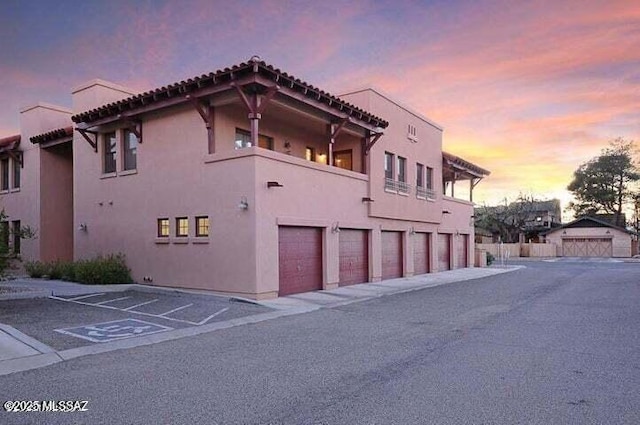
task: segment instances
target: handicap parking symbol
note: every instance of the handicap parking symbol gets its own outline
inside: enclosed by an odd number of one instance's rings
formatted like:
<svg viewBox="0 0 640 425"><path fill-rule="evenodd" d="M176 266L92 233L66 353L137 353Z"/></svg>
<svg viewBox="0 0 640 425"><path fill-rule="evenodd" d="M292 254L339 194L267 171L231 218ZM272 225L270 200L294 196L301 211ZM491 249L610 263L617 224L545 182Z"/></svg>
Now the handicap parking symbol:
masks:
<svg viewBox="0 0 640 425"><path fill-rule="evenodd" d="M55 329L56 332L95 342L107 342L127 338L146 335L172 330L173 328L144 321L135 319L126 319L121 320L61 329Z"/></svg>

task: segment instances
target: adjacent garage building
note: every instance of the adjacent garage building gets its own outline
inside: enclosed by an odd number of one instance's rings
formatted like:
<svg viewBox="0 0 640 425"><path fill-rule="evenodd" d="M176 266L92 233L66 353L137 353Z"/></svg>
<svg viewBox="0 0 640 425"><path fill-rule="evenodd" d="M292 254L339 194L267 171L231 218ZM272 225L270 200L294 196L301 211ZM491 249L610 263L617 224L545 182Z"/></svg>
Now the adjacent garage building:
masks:
<svg viewBox="0 0 640 425"><path fill-rule="evenodd" d="M557 247L557 255L565 257L632 257L633 233L602 220L592 217L583 217L545 233L546 243L555 243Z"/></svg>

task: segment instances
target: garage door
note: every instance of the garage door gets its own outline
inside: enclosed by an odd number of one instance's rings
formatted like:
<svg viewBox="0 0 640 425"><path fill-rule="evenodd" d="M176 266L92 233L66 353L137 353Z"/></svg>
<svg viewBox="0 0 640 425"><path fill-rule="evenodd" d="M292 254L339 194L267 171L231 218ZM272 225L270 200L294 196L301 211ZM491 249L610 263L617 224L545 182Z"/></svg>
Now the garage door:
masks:
<svg viewBox="0 0 640 425"><path fill-rule="evenodd" d="M414 274L424 274L429 272L429 263L430 255L428 235L427 233L416 233L413 235L414 245Z"/></svg>
<svg viewBox="0 0 640 425"><path fill-rule="evenodd" d="M563 256L570 257L612 257L612 239L590 238L568 238L562 240L562 244Z"/></svg>
<svg viewBox="0 0 640 425"><path fill-rule="evenodd" d="M322 232L321 228L299 227L279 227L279 296L318 290L322 289Z"/></svg>
<svg viewBox="0 0 640 425"><path fill-rule="evenodd" d="M438 234L438 271L450 270L450 242L451 234Z"/></svg>
<svg viewBox="0 0 640 425"><path fill-rule="evenodd" d="M382 279L398 278L403 276L402 257L402 232L382 231Z"/></svg>
<svg viewBox="0 0 640 425"><path fill-rule="evenodd" d="M463 268L467 267L468 253L468 235L460 235L458 239L457 252L457 256L456 268Z"/></svg>
<svg viewBox="0 0 640 425"><path fill-rule="evenodd" d="M369 278L368 245L368 231L364 230L340 229L339 238L339 282L340 286L349 285L368 282Z"/></svg>

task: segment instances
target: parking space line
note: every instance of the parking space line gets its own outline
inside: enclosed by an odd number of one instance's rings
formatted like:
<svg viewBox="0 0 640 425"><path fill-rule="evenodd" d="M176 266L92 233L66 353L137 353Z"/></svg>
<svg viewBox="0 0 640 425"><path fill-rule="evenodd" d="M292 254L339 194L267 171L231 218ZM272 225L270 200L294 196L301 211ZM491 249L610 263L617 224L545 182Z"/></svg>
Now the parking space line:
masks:
<svg viewBox="0 0 640 425"><path fill-rule="evenodd" d="M98 294L93 294L85 295L73 298L66 299L66 300L71 301L73 301L87 298L97 296L105 295L105 293L96 293Z"/></svg>
<svg viewBox="0 0 640 425"><path fill-rule="evenodd" d="M129 296L125 296L127 297L122 297L105 301L100 302L96 303L92 303L95 305L101 305L117 301L132 298Z"/></svg>
<svg viewBox="0 0 640 425"><path fill-rule="evenodd" d="M209 321L211 319L223 313L228 310L229 310L229 307L225 308L223 308L223 309L211 315L200 322L198 322L198 325L202 325Z"/></svg>
<svg viewBox="0 0 640 425"><path fill-rule="evenodd" d="M181 310L189 307L193 305L193 303L190 303L190 304L180 307L176 308L164 313L157 315L162 317L167 315Z"/></svg>
<svg viewBox="0 0 640 425"><path fill-rule="evenodd" d="M158 299L154 299L149 301L134 305L133 306L122 309L124 311L129 311L142 306L153 303L158 301Z"/></svg>

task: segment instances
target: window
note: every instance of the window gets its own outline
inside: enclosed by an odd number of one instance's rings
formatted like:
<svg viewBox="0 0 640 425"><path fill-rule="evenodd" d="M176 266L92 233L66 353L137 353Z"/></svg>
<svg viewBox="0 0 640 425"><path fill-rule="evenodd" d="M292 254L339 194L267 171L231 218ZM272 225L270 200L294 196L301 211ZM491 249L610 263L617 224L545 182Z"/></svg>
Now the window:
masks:
<svg viewBox="0 0 640 425"><path fill-rule="evenodd" d="M397 160L397 180L400 182L406 182L406 159L402 157L398 157Z"/></svg>
<svg viewBox="0 0 640 425"><path fill-rule="evenodd" d="M416 127L410 124L408 124L408 131L407 135L408 139L414 142L416 142L418 141L417 136L417 131Z"/></svg>
<svg viewBox="0 0 640 425"><path fill-rule="evenodd" d="M426 185L427 189L433 190L433 169L430 167L426 167Z"/></svg>
<svg viewBox="0 0 640 425"><path fill-rule="evenodd" d="M18 161L14 160L13 163L13 188L16 189L20 188L21 182L21 165Z"/></svg>
<svg viewBox="0 0 640 425"><path fill-rule="evenodd" d="M248 131L236 128L235 145L235 150L250 147L252 146L251 141L251 133ZM273 138L260 134L259 133L258 140L258 146L265 149L273 150Z"/></svg>
<svg viewBox="0 0 640 425"><path fill-rule="evenodd" d="M421 163L416 163L416 187L419 188L424 188L424 167Z"/></svg>
<svg viewBox="0 0 640 425"><path fill-rule="evenodd" d="M315 153L315 149L311 147L306 147L305 154L305 156L306 160L311 161L315 161L316 159Z"/></svg>
<svg viewBox="0 0 640 425"><path fill-rule="evenodd" d="M394 174L393 169L394 157L393 153L385 152L385 178L390 180L394 180Z"/></svg>
<svg viewBox="0 0 640 425"><path fill-rule="evenodd" d="M208 237L209 235L209 218L210 217L206 216L195 217L196 231L196 237Z"/></svg>
<svg viewBox="0 0 640 425"><path fill-rule="evenodd" d="M333 156L334 162L334 166L340 168L349 170L353 170L352 150L344 150L342 151L336 151Z"/></svg>
<svg viewBox="0 0 640 425"><path fill-rule="evenodd" d="M138 139L136 135L130 130L124 130L123 151L123 170L135 170L137 167L137 155Z"/></svg>
<svg viewBox="0 0 640 425"><path fill-rule="evenodd" d="M3 191L8 191L9 189L9 159L7 158L3 158L0 163L0 174L1 184L0 189Z"/></svg>
<svg viewBox="0 0 640 425"><path fill-rule="evenodd" d="M186 217L179 217L177 218L176 219L176 236L179 237L187 237L189 233L189 225L188 218Z"/></svg>
<svg viewBox="0 0 640 425"><path fill-rule="evenodd" d="M20 220L14 220L16 221L12 221L12 225L13 247L13 253L16 254L20 254L21 246L21 224Z"/></svg>
<svg viewBox="0 0 640 425"><path fill-rule="evenodd" d="M116 173L116 133L114 132L104 134L103 145L103 170L104 174L112 173Z"/></svg>
<svg viewBox="0 0 640 425"><path fill-rule="evenodd" d="M157 221L157 236L160 237L169 237L170 232L169 225L170 227L169 219L167 218L159 218Z"/></svg>

